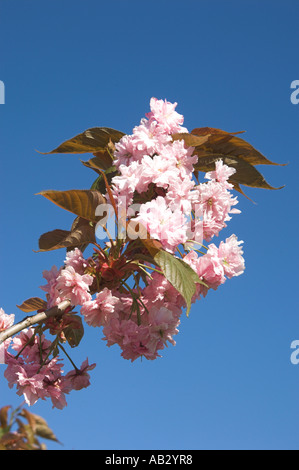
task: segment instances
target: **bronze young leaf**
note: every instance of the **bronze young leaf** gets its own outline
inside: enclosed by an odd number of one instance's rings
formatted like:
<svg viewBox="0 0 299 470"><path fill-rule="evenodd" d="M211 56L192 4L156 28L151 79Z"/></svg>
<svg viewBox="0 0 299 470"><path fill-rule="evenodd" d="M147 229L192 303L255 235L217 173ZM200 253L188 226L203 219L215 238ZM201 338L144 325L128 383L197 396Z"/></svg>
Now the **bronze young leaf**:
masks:
<svg viewBox="0 0 299 470"><path fill-rule="evenodd" d="M87 130L72 138L64 142L57 147L53 150L49 152L38 152L45 155L58 153L69 154L75 154L92 153L99 152L103 150L107 147L110 142L115 143L119 141L125 134L120 131L111 128L105 127L95 127Z"/></svg>
<svg viewBox="0 0 299 470"><path fill-rule="evenodd" d="M96 208L101 204L105 204L106 200L99 191L93 190L74 190L60 191L51 190L47 191L42 191L38 194L43 196L51 201L55 204L64 209L72 213L89 221L96 222L97 220L95 213Z"/></svg>

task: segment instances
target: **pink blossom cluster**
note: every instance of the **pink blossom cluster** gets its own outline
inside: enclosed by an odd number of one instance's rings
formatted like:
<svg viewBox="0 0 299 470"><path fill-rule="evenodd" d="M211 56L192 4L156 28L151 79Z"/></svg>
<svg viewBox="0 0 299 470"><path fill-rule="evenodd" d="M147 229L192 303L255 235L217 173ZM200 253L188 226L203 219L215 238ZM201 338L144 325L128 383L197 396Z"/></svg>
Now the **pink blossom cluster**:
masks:
<svg viewBox="0 0 299 470"><path fill-rule="evenodd" d="M175 346L174 336L178 333L178 327L180 323L180 319L185 303L183 298L161 274L154 272L151 279L145 287L133 292L139 300L138 309L133 310L133 296L121 294L117 291L111 291L107 288L96 294L95 299L88 302L82 306L81 312L88 324L94 327L103 327L104 339L109 347L117 343L122 350L122 356L132 361L143 356L151 360L156 359L162 349L170 343ZM193 299L193 303L202 296L206 296L209 289L216 289L228 279L242 274L245 268L241 243L238 239L233 235L221 243L218 249L214 244L209 245L207 253L200 257L193 249L183 260L190 265L206 285L197 284L197 292Z"/></svg>
<svg viewBox="0 0 299 470"><path fill-rule="evenodd" d="M133 295L123 294L118 291L111 291L106 288L96 295L95 299L84 304L81 309L82 314L89 325L96 327L103 327L103 334L108 346L118 344L122 350L122 356L132 361L143 356L151 360L155 359L159 356L158 351L163 349L168 343L175 344L173 337L178 333L179 318L181 314L181 308L184 303L180 295L162 275L154 273L151 281L145 288L133 291L139 305L135 309Z"/></svg>
<svg viewBox="0 0 299 470"><path fill-rule="evenodd" d="M38 399L43 399L50 398L54 407L60 409L64 408L67 405L65 395L72 390L80 390L90 385L88 371L94 369L95 363L89 366L88 360L84 361L80 369L71 371L64 375L62 370L63 366L58 356L48 359L51 346L51 341L45 339L44 335L36 335L32 327L23 331L12 339L12 343L11 348L17 353L15 356L6 351L6 360L7 368L4 374L11 389L15 384L17 388L17 394L24 397L26 403L30 406L36 403Z"/></svg>
<svg viewBox="0 0 299 470"><path fill-rule="evenodd" d="M215 170L205 174L206 182L198 183L194 177L194 166L198 159L192 147L187 147L179 135L189 132L183 127L184 117L175 111L177 105L152 98L150 105L151 110L134 130L132 135L126 135L115 146L115 163L119 174L112 179L112 192L120 212L125 211L125 219L145 227L153 239L160 241L165 250L184 260L197 274L202 283L197 283L193 303L211 289L215 290L227 280L244 272L245 266L241 241L233 234L217 246L210 241L225 227L232 214L241 212L234 207L238 202L231 192L233 187L229 180L236 171L219 160L215 163ZM123 358L134 361L141 356L153 361L168 344L174 345L185 301L181 295L157 268L145 260L142 269L129 258L131 253L114 251L113 243L107 243L104 250L98 244L93 256L84 259L83 253L77 248L67 253L62 267L42 272L47 283L40 288L46 293L47 307L52 308L67 298L73 307L80 307L80 313L88 326L103 328L103 338L109 347L116 344L120 347ZM66 395L72 390L81 390L89 385L89 372L96 366L85 360L80 369L76 368L64 375L63 366L58 354L59 342L65 340L65 336L59 334L54 342L46 339L43 330L31 328L0 344L0 357L4 357L7 367L5 374L10 387L16 386L18 395L23 395L30 406L40 399L51 398L54 407L63 408L66 404ZM0 332L14 324L14 315L8 315L0 308ZM59 332L60 324L57 319L57 325L48 326L50 333ZM135 271L140 275L143 271L142 283L136 281ZM72 313L68 313L68 317L63 326L69 325L72 320ZM9 352L10 347L16 354Z"/></svg>
<svg viewBox="0 0 299 470"><path fill-rule="evenodd" d="M152 98L150 104L151 112L147 114L147 119L142 119L140 125L134 128L133 134L124 136L116 146L115 163L120 174L112 179L113 194L119 205L119 210L125 210L131 216L131 220L141 224L146 228L152 238L160 240L164 248L173 253L180 244L185 244L189 239L199 241L205 240L209 241L224 228L232 213L240 213L234 206L238 203L237 198L232 196L230 191L233 187L227 180L235 173L235 169L227 166L220 160L216 162L216 170L208 173L205 177L210 180L206 183L196 184L194 177L194 166L198 160L193 147L187 147L183 139L179 140L179 135L188 132L183 126L184 117L175 111L176 105ZM130 208L134 202L146 194L149 188L154 188L154 192L147 201L141 203L136 214L136 209L130 214ZM176 140L172 138L176 133Z"/></svg>
<svg viewBox="0 0 299 470"><path fill-rule="evenodd" d="M14 314L9 315L5 313L3 309L1 307L0 310L0 332L1 332L12 326L14 324L15 316ZM11 342L11 338L9 338L3 342L0 346L0 364L5 363L7 355L7 350Z"/></svg>
<svg viewBox="0 0 299 470"><path fill-rule="evenodd" d="M49 308L56 306L64 299L70 299L72 306L82 305L91 299L91 297L89 289L93 282L93 277L87 274L83 274L88 264L80 250L77 248L74 250L67 253L64 266L58 270L54 265L50 271L43 271L43 277L49 282L40 288L47 293L48 307Z"/></svg>
<svg viewBox="0 0 299 470"><path fill-rule="evenodd" d="M245 264L243 256L242 241L238 241L236 236L232 234L225 242L221 241L219 248L214 244L210 244L206 254L199 256L197 252L193 250L188 253L184 258L184 261L190 265L198 275L201 280L203 280L208 287L198 284L197 297L201 294L205 297L209 289L215 290L227 280L242 274L245 268Z"/></svg>

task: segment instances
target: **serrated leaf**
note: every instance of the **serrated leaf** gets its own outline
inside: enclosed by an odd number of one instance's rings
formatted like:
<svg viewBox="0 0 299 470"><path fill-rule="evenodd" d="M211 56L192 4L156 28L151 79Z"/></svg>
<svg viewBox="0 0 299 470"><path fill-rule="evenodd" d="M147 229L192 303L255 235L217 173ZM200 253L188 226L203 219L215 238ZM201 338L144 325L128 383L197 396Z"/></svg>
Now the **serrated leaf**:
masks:
<svg viewBox="0 0 299 470"><path fill-rule="evenodd" d="M47 191L42 191L38 194L43 196L48 199L55 204L64 209L80 217L89 221L97 222L98 219L95 214L96 208L101 204L105 204L106 200L99 191L93 190L74 190L60 191L51 190Z"/></svg>
<svg viewBox="0 0 299 470"><path fill-rule="evenodd" d="M196 291L196 284L200 284L208 287L199 277L195 271L186 263L183 260L176 257L163 249L161 244L158 240L146 239L144 237L141 240L143 244L147 249L154 261L161 269L165 277L182 296L186 302L187 308L186 314L189 315L192 299Z"/></svg>
<svg viewBox="0 0 299 470"><path fill-rule="evenodd" d="M107 147L110 142L117 143L125 134L122 132L111 128L105 127L97 127L88 129L72 138L64 142L52 151L48 152L38 152L46 155L58 153L72 154L93 153L101 151Z"/></svg>
<svg viewBox="0 0 299 470"><path fill-rule="evenodd" d="M47 303L46 301L42 299L37 297L27 299L19 306L18 304L17 307L22 311L27 313L39 310L45 310L47 307Z"/></svg>
<svg viewBox="0 0 299 470"><path fill-rule="evenodd" d="M181 259L177 258L173 255L163 250L161 250L153 257L162 270L166 278L181 295L185 299L187 307L187 315L188 317L191 308L191 304L193 296L196 292L196 284L200 284L205 285L205 284L199 277L195 271L186 263Z"/></svg>

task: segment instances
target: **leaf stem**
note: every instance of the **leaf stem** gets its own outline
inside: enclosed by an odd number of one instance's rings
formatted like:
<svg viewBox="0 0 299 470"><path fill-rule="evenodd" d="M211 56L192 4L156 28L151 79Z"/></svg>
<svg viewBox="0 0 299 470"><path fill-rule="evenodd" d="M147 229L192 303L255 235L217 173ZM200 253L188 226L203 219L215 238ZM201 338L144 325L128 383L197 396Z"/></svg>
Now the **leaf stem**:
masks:
<svg viewBox="0 0 299 470"><path fill-rule="evenodd" d="M184 258L184 256L178 247L177 246L177 251L178 251L182 258Z"/></svg>
<svg viewBox="0 0 299 470"><path fill-rule="evenodd" d="M139 263L136 265L141 267L150 269L162 275L164 275L162 271L157 270L157 269L150 266L145 265L141 263Z"/></svg>

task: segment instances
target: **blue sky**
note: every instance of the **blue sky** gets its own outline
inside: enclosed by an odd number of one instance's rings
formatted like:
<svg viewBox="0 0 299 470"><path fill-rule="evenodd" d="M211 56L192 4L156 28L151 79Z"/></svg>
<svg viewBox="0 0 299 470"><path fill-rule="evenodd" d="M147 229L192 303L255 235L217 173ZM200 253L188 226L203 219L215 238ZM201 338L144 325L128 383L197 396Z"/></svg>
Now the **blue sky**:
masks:
<svg viewBox="0 0 299 470"><path fill-rule="evenodd" d="M27 298L41 294L42 270L63 264L64 252L34 253L40 234L55 228L68 229L73 217L35 194L44 189L89 188L95 175L82 166L77 156L41 156L34 150L49 151L63 141L90 127L107 126L129 133L148 110L151 96L176 101L189 129L206 126L232 131L246 130L245 138L273 161L290 164L286 167L259 167L267 180L275 186L287 185L282 191L246 190L257 205L240 196L242 214L234 217L219 239L234 233L244 241L246 272L193 306L189 319L183 316L176 347L170 346L157 361L131 363L122 359L116 346L109 349L101 339L101 331L87 328L82 345L71 355L79 363L87 357L98 366L91 374L92 386L83 391L70 394L66 410L52 410L49 402L38 403L32 411L45 417L65 446L50 444L49 449L299 449L299 367L290 363L290 343L298 338L298 144L299 105L290 104L291 82L299 78L298 52L299 36L298 22L299 4L297 0L229 0L141 1L53 0L0 0L0 78L5 84L6 104L0 106L1 234L0 303L7 313L16 313L18 321L24 316L15 306ZM9 389L0 368L0 406L20 404L21 400Z"/></svg>

